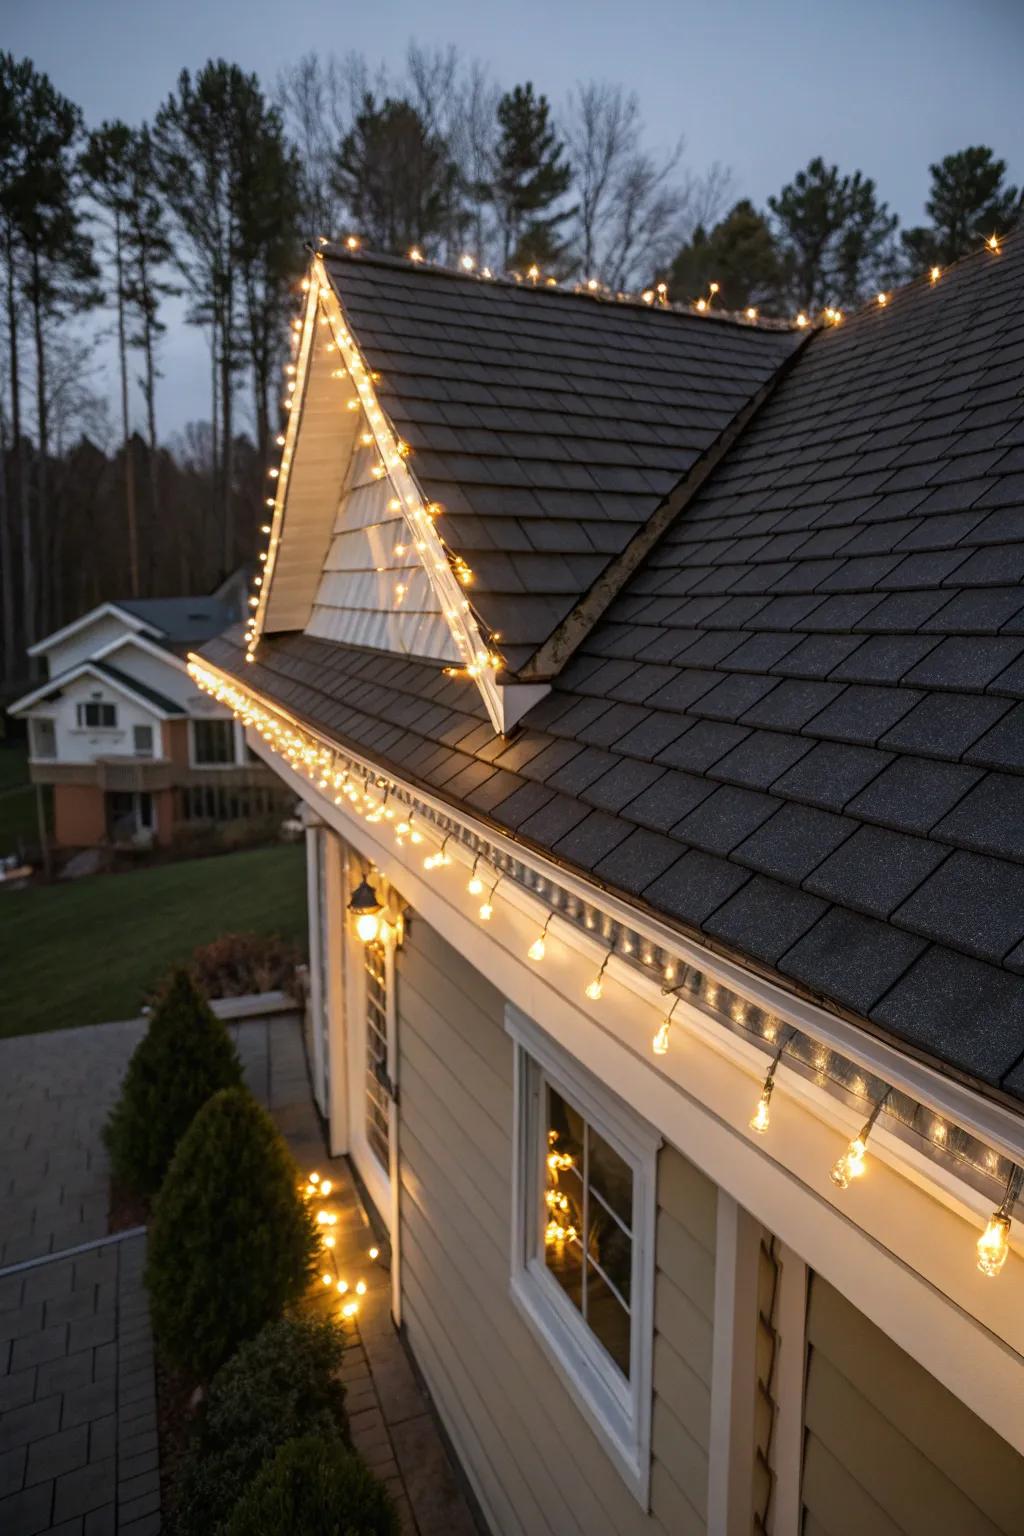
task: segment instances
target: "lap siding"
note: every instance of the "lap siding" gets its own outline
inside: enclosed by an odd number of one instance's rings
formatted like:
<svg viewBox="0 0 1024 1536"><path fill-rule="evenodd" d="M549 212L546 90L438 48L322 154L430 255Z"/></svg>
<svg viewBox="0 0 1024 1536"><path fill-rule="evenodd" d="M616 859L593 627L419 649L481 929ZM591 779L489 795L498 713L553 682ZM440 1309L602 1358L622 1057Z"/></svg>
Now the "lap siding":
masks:
<svg viewBox="0 0 1024 1536"><path fill-rule="evenodd" d="M705 1536L715 1235L715 1189L680 1153L666 1146L659 1159L650 1513L641 1509L509 1296L514 1046L504 1029L504 997L417 916L399 955L396 993L399 1041L401 1221L403 1314L412 1347L497 1536L587 1536L599 1530L609 1536Z"/></svg>

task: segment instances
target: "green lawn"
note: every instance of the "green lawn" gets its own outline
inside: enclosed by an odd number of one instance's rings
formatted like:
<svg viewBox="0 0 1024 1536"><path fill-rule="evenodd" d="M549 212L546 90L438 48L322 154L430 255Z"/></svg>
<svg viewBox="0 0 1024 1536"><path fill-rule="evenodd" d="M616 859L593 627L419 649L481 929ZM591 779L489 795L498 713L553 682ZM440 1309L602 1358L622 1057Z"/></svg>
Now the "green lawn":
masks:
<svg viewBox="0 0 1024 1536"><path fill-rule="evenodd" d="M0 892L0 1037L128 1018L136 1015L147 991L173 963L186 959L196 947L230 931L277 933L306 947L305 878L304 850L302 844L269 847L25 890Z"/></svg>
<svg viewBox="0 0 1024 1536"><path fill-rule="evenodd" d="M38 815L35 789L29 781L26 747L23 743L0 742L0 858L26 849L36 850L39 840ZM48 825L52 825L52 791L47 787L44 791L44 811Z"/></svg>

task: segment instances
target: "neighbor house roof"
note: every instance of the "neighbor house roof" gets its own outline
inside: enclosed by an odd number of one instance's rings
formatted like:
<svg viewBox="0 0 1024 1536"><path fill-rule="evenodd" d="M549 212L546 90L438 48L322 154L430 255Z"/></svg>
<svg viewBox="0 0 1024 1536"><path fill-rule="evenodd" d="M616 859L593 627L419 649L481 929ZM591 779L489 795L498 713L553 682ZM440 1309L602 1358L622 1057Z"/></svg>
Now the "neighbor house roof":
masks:
<svg viewBox="0 0 1024 1536"><path fill-rule="evenodd" d="M369 367L380 374L377 395L397 433L412 447L411 464L426 498L441 505L444 541L473 569L472 603L489 630L500 632L502 656L511 672L524 666L668 495L801 342L800 334L661 309L604 302L529 284L495 283L402 261L335 253L323 262Z"/></svg>
<svg viewBox="0 0 1024 1536"><path fill-rule="evenodd" d="M237 610L231 602L215 596L140 599L120 599L115 605L159 632L165 643L172 647L187 647L201 644L207 639L219 633L234 620Z"/></svg>
<svg viewBox="0 0 1024 1536"><path fill-rule="evenodd" d="M211 642L203 655L305 721L703 939L977 1082L1024 1098L1024 312L1024 235L1013 235L996 255L985 251L813 338L696 497L681 512L512 739L495 736L473 685L445 676L440 666L294 635L264 638L250 667L238 637ZM481 538L520 538L518 514L461 511L460 489L489 473L489 436L477 471L471 442L438 451L437 493ZM431 309L425 297L412 307L452 353L443 389L457 391L461 366L488 389L459 330L457 306ZM573 514L551 518L587 538L607 526L602 491L574 492ZM593 305L593 326L608 324L613 354L626 331L649 338L646 312ZM561 332L561 309L547 293L515 292L531 330ZM395 423L431 464L439 419ZM549 491L530 487L530 549L539 555ZM663 387L674 396L671 365L659 356L645 397L649 416ZM590 388L585 367L559 388L585 414ZM695 319L708 348L731 347L731 329ZM392 337L389 376L402 376L402 341L382 323L374 334ZM350 318L360 343L372 317L370 293ZM508 293L479 285L474 309ZM416 294L422 275L408 271L402 290ZM686 473L691 446L679 443L678 473ZM514 613L511 585L496 595Z"/></svg>
<svg viewBox="0 0 1024 1536"><path fill-rule="evenodd" d="M163 716L179 716L187 713L181 705L131 675L101 659L91 658L82 661L40 685L8 706L9 713L19 715L36 705L59 695L70 684L85 676L107 681L120 691L130 695Z"/></svg>

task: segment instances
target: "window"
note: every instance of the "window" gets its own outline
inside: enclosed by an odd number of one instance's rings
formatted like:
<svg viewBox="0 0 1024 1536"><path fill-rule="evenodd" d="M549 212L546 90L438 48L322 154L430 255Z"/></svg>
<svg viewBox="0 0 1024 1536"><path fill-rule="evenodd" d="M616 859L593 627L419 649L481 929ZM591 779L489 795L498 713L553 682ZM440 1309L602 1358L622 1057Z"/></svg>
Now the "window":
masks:
<svg viewBox="0 0 1024 1536"><path fill-rule="evenodd" d="M389 1170L389 1089L387 1069L388 1053L388 1034L387 955L384 943L375 941L364 945L366 1021L365 1104L365 1125L367 1142L384 1169Z"/></svg>
<svg viewBox="0 0 1024 1536"><path fill-rule="evenodd" d="M656 1133L511 1004L506 1006L506 1026L516 1042L516 1091L512 1295L640 1501L646 1505L649 1461L654 1251Z"/></svg>
<svg viewBox="0 0 1024 1536"><path fill-rule="evenodd" d="M153 757L154 735L152 725L134 725L133 730L133 745L134 755L141 757Z"/></svg>
<svg viewBox="0 0 1024 1536"><path fill-rule="evenodd" d="M77 704L77 723L80 728L95 729L115 729L117 725L117 707L112 703L89 701Z"/></svg>
<svg viewBox="0 0 1024 1536"><path fill-rule="evenodd" d="M203 766L233 764L235 760L235 732L233 720L215 719L196 719L191 722L194 765Z"/></svg>
<svg viewBox="0 0 1024 1536"><path fill-rule="evenodd" d="M53 759L56 755L56 736L54 720L46 717L38 717L30 719L30 735L32 756L37 759Z"/></svg>

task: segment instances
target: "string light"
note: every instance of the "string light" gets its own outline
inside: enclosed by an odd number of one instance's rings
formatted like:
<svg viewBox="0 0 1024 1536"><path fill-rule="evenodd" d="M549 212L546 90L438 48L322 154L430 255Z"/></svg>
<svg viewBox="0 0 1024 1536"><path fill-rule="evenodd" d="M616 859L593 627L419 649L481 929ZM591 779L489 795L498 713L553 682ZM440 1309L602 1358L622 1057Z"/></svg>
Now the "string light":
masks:
<svg viewBox="0 0 1024 1536"><path fill-rule="evenodd" d="M527 952L528 958L536 962L543 961L546 950L546 938L549 926L554 915L553 910L547 917L540 933L530 946Z"/></svg>
<svg viewBox="0 0 1024 1536"><path fill-rule="evenodd" d="M845 1151L835 1162L830 1172L830 1180L840 1189L845 1190L853 1180L862 1176L865 1171L865 1165L867 1142L872 1129L883 1107L889 1098L890 1090L888 1088L875 1105L859 1134L851 1140Z"/></svg>
<svg viewBox="0 0 1024 1536"><path fill-rule="evenodd" d="M941 275L941 268L937 265L933 265L930 270L930 274L929 274L931 283L934 284L938 281Z"/></svg>
<svg viewBox="0 0 1024 1536"><path fill-rule="evenodd" d="M998 251L1000 247L1000 243L998 235L994 233L989 236L986 242L988 249L994 252Z"/></svg>
<svg viewBox="0 0 1024 1536"><path fill-rule="evenodd" d="M889 295L885 292L880 292L877 296L877 302L880 307L885 307L889 302Z"/></svg>
<svg viewBox="0 0 1024 1536"><path fill-rule="evenodd" d="M258 699L235 682L190 658L187 669L198 687L226 705L294 769L321 786L333 779L338 805L347 797L355 814L375 820L383 801L374 800L372 786L405 798L411 793L378 772L351 764L342 771L334 769L341 753L261 704ZM998 1275L1006 1261L1013 1208L1020 1192L1021 1169L1016 1169L1003 1201L993 1213L977 1244L978 1266L986 1275ZM848 1145L829 1173L837 1188L845 1188L865 1171L868 1140L875 1121L891 1095L887 1088L859 1133ZM665 992L676 990L677 977L682 975L688 986L693 978L708 1009L718 1009L719 984L671 958L661 963L650 946L641 945L638 952L645 965L661 964ZM798 1031L791 1029L772 1061L750 1127L760 1133L768 1128L771 1093L781 1052ZM337 1216L321 1207L315 1216L323 1250L334 1250ZM678 994L651 1042L655 1055L667 1053L675 1011L682 998ZM314 1171L300 1189L307 1200L328 1195L332 1186ZM592 1001L600 1000L603 974L615 949L612 945L599 970L583 990ZM480 847L474 856L469 886L470 895L482 894L485 886L477 871L488 851ZM493 898L504 873L498 873L478 913L483 922L493 915ZM818 1047L818 1081L823 1085L832 1074L828 1065L834 1053ZM769 1018L761 1038L775 1040L779 1021ZM594 928L594 909L585 906L578 913L588 928ZM942 1136L929 1134L928 1140L945 1144L950 1129L941 1121ZM737 1011L735 999L728 1006L729 1015L742 1024L746 1013ZM999 1166L998 1155L989 1148L986 1166L992 1172ZM620 940L623 955L635 948L626 933ZM446 845L455 832L447 832L439 849L447 863ZM411 799L405 823L412 830L413 812ZM974 1150L974 1165L980 1167L980 1151ZM554 915L553 910L545 923L544 933ZM363 793L355 782L361 775Z"/></svg>
<svg viewBox="0 0 1024 1536"><path fill-rule="evenodd" d="M809 323L808 317L805 312L801 312L796 316L796 320L795 322L798 328L802 329L807 327Z"/></svg>
<svg viewBox="0 0 1024 1536"><path fill-rule="evenodd" d="M611 957L611 950L602 961L599 969L595 976L587 984L584 990L586 996L593 1001L599 1001L603 995L603 989L602 982L605 970Z"/></svg>
<svg viewBox="0 0 1024 1536"><path fill-rule="evenodd" d="M1013 1209L1020 1196L1024 1179L1024 1169L1015 1165L1010 1174L1005 1190L1003 1199L991 1216L983 1233L977 1242L977 1268L985 1275L991 1278L997 1277L1004 1267L1009 1251L1009 1241Z"/></svg>
<svg viewBox="0 0 1024 1536"><path fill-rule="evenodd" d="M423 252L416 246L412 246L407 254L407 259L416 264L424 262Z"/></svg>

